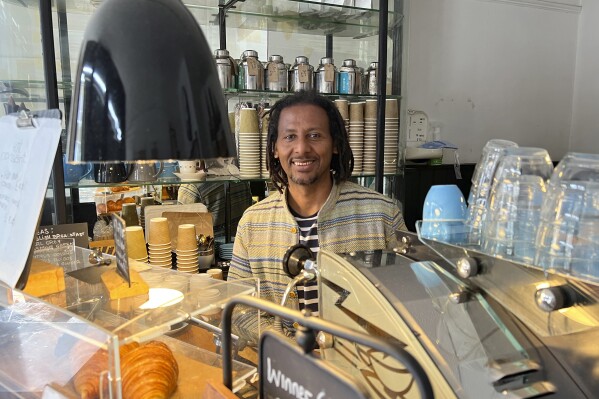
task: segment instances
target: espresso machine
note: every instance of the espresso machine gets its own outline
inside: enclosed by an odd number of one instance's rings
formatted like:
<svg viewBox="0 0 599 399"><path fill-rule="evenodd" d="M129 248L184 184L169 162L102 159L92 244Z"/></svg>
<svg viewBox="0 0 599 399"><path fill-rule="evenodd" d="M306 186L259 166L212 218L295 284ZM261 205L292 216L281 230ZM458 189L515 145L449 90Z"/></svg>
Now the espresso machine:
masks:
<svg viewBox="0 0 599 399"><path fill-rule="evenodd" d="M437 398L594 398L599 390L599 315L597 287L584 281L557 274L546 274L540 269L495 257L462 247L420 238L414 233L398 232L401 245L393 251L378 251L340 255L321 250L316 261L311 260L297 280L316 278L320 289L320 315L324 320L397 343L411 354L425 370ZM414 378L399 362L351 341L320 333L317 340L324 359L364 383L373 398L420 398Z"/></svg>

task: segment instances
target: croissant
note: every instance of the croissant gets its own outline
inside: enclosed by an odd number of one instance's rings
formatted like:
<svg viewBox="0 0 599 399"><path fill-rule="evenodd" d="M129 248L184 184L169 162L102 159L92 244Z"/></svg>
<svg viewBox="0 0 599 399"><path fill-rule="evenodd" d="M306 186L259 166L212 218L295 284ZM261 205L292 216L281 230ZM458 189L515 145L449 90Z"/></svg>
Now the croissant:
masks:
<svg viewBox="0 0 599 399"><path fill-rule="evenodd" d="M108 353L105 349L97 350L92 354L91 350L92 346L88 345L81 345L76 347L73 354L74 364L81 364L84 360L78 361L76 360L90 357L74 376L73 382L76 392L80 395L82 399L94 399L99 397L99 387L100 375L108 366ZM119 352L121 357L134 349L139 347L140 343L134 342L120 347Z"/></svg>
<svg viewBox="0 0 599 399"><path fill-rule="evenodd" d="M121 357L122 383L123 399L164 399L168 398L176 391L179 371L177 362L173 354L166 344L158 341L153 341L134 349Z"/></svg>
<svg viewBox="0 0 599 399"><path fill-rule="evenodd" d="M107 368L108 362L108 353L104 350L99 350L94 354L93 354L75 375L73 381L76 392L80 395L82 399L94 399L99 397L99 383L100 373Z"/></svg>

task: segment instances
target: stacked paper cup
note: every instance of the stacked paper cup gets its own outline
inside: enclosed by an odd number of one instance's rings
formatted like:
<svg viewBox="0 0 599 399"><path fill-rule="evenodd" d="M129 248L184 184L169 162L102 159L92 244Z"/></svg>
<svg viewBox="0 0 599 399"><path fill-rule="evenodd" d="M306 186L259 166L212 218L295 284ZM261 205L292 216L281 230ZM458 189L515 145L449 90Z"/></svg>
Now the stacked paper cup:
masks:
<svg viewBox="0 0 599 399"><path fill-rule="evenodd" d="M151 205L155 205L155 201L153 197L142 197L140 200L140 211L139 220L140 226L144 229L146 228L145 213L145 207Z"/></svg>
<svg viewBox="0 0 599 399"><path fill-rule="evenodd" d="M397 99L387 99L385 109L385 127L384 150L384 174L392 174L396 172L397 162L399 150L398 146L399 136L399 108Z"/></svg>
<svg viewBox="0 0 599 399"><path fill-rule="evenodd" d="M359 175L362 173L363 163L364 141L364 110L365 102L352 102L349 106L349 114L350 118L348 135L349 133L349 144L354 156L354 164L353 175Z"/></svg>
<svg viewBox="0 0 599 399"><path fill-rule="evenodd" d="M365 104L364 117L364 139L363 162L362 173L367 174L371 174L375 173L376 159L376 140L377 118L377 100L373 99L367 99Z"/></svg>
<svg viewBox="0 0 599 399"><path fill-rule="evenodd" d="M262 118L261 147L261 178L269 178L269 173L267 169L267 154L268 150L267 146L268 130L268 126L270 119L270 114L267 112L271 109L266 108L265 113Z"/></svg>
<svg viewBox="0 0 599 399"><path fill-rule="evenodd" d="M341 99L337 99L336 101L335 99L335 104L340 113L345 124L346 130L350 131L349 130L350 117L349 112L349 104L348 100Z"/></svg>
<svg viewBox="0 0 599 399"><path fill-rule="evenodd" d="M197 273L199 268L198 259L198 244L196 235L195 224L183 224L178 226L177 246L176 250L177 262L177 270L186 273Z"/></svg>
<svg viewBox="0 0 599 399"><path fill-rule="evenodd" d="M171 269L172 265L171 240L169 230L168 221L165 217L150 218L150 223L149 240L148 244L149 248L149 263L152 265Z"/></svg>
<svg viewBox="0 0 599 399"><path fill-rule="evenodd" d="M146 263L148 260L148 256L144 234L141 226L131 226L125 228L127 251L128 257L138 261Z"/></svg>
<svg viewBox="0 0 599 399"><path fill-rule="evenodd" d="M239 159L240 175L241 178L260 178L261 174L260 157L261 152L260 147L261 142L260 135L257 110L253 108L241 108L240 113L239 142L239 148L238 155Z"/></svg>

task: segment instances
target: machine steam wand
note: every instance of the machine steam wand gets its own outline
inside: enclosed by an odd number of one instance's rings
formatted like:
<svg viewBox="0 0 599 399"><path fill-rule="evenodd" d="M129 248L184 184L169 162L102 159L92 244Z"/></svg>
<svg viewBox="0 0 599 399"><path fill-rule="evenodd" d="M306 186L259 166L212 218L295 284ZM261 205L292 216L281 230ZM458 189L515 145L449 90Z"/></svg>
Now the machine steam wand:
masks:
<svg viewBox="0 0 599 399"><path fill-rule="evenodd" d="M280 305L285 306L290 293L297 285L314 280L318 274L317 264L313 252L306 246L302 244L296 244L288 249L282 261L284 272L293 279L287 286L284 292ZM275 331L282 332L282 323L280 317L275 316L273 326Z"/></svg>

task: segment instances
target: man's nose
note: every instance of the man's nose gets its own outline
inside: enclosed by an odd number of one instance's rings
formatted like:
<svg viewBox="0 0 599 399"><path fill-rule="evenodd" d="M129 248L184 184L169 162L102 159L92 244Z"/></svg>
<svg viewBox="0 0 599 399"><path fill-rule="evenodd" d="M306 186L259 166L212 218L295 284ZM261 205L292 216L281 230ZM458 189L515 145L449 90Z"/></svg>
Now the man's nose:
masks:
<svg viewBox="0 0 599 399"><path fill-rule="evenodd" d="M308 139L304 137L299 137L297 141L296 142L295 151L299 153L305 153L310 151L311 147Z"/></svg>

